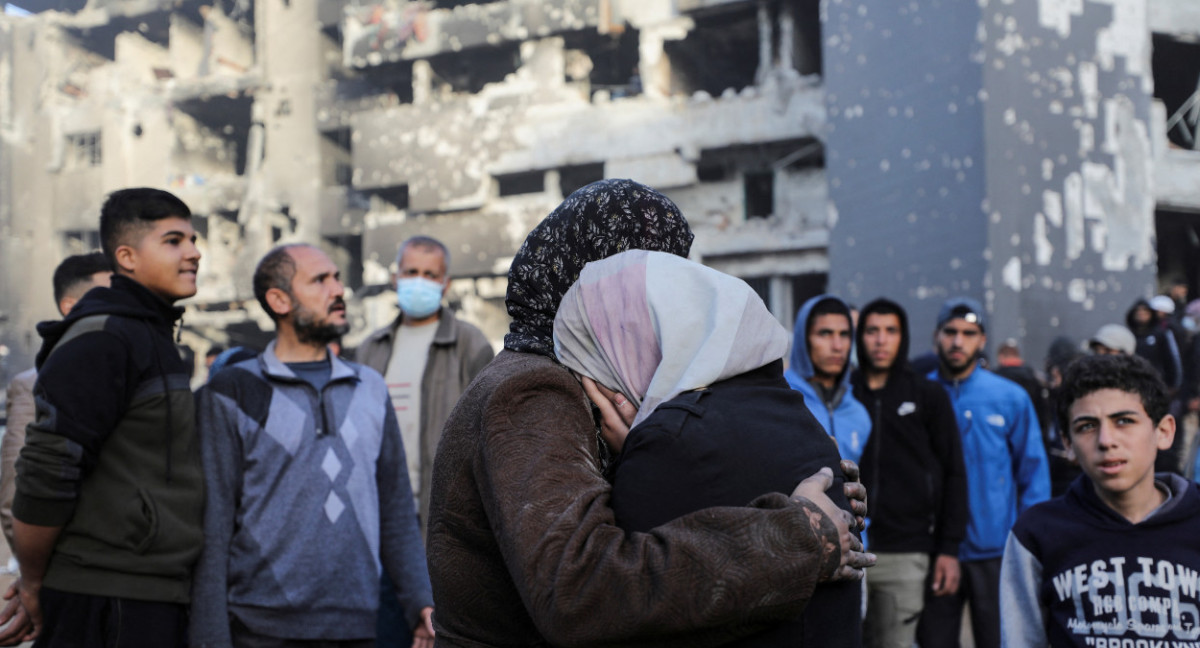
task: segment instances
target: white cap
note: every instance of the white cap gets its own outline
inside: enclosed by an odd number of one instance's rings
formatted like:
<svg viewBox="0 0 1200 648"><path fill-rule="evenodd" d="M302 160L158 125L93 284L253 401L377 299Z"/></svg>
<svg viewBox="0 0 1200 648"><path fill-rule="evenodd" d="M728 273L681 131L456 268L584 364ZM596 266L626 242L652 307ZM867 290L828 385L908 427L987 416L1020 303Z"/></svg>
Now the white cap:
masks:
<svg viewBox="0 0 1200 648"><path fill-rule="evenodd" d="M1173 314L1175 310L1175 303L1168 295L1157 295L1149 300L1148 304L1151 309L1158 312L1169 314Z"/></svg>

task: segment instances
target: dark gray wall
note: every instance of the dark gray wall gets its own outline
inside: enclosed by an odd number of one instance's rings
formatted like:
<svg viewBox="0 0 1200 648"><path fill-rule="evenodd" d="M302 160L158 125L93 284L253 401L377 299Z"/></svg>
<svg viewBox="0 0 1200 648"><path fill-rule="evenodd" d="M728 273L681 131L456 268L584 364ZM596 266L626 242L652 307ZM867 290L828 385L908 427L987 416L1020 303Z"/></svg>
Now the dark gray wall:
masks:
<svg viewBox="0 0 1200 648"><path fill-rule="evenodd" d="M1125 309L1135 298L1149 294L1154 274L1152 164L1147 123L1150 115L1149 38L1137 0L1085 1L1074 15L1066 3L1040 15L1037 0L979 4L922 0L897 5L879 0L828 4L824 41L830 129L827 134L829 191L837 216L830 240L830 289L860 304L882 293L908 307L915 331L914 354L926 348L938 306L947 295L966 294L981 300L990 311L990 348L1009 336L1022 339L1027 360L1038 365L1056 335L1084 339L1103 323L1122 320Z"/></svg>
<svg viewBox="0 0 1200 648"><path fill-rule="evenodd" d="M986 214L981 209L985 191L983 113L978 96L983 80L975 34L980 11L975 2L864 0L860 2L828 3L824 52L829 128L826 140L829 192L837 217L830 241L830 290L860 305L880 295L900 301L910 312L914 354L927 350L937 309L947 296L961 294L981 297L988 267Z"/></svg>

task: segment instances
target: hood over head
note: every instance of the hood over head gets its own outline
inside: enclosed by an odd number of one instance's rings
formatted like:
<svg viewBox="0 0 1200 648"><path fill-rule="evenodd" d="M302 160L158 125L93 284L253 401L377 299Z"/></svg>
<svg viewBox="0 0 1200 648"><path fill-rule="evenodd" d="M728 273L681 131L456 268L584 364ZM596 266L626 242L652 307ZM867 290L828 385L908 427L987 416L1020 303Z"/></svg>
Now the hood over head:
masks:
<svg viewBox="0 0 1200 648"><path fill-rule="evenodd" d="M863 371L873 370L874 366L863 339L863 331L868 315L880 313L893 313L897 315L900 323L901 340L896 359L889 371L892 374L907 367L908 361L910 338L908 319L905 309L896 302L886 298L879 298L865 305L860 312L859 319L859 326L854 332L858 365Z"/></svg>
<svg viewBox="0 0 1200 648"><path fill-rule="evenodd" d="M847 303L840 298L829 294L824 294L812 298L805 302L799 311L794 325L792 347L790 356L788 372L806 381L812 379L815 373L807 340L808 331L812 323L813 313L817 306L825 302L834 302L837 311L845 314L850 321L850 334L851 340L855 339L855 328L850 317L850 309ZM847 357L847 363L835 382L840 386L847 384L850 376L850 361Z"/></svg>
<svg viewBox="0 0 1200 648"><path fill-rule="evenodd" d="M1140 298L1134 302L1126 312L1126 327L1136 335L1142 335L1157 324L1159 320L1159 315L1154 309L1150 307L1149 300L1144 298ZM1144 306L1150 310L1150 320L1148 324L1140 326L1134 321L1134 311L1140 306Z"/></svg>
<svg viewBox="0 0 1200 648"><path fill-rule="evenodd" d="M516 254L510 267L506 306L512 321L504 342L505 349L554 357L553 324L561 299L576 280L586 264L631 249L662 251L684 257L688 255L694 235L677 206L661 193L631 180L610 179L594 182L572 193L530 233Z"/></svg>

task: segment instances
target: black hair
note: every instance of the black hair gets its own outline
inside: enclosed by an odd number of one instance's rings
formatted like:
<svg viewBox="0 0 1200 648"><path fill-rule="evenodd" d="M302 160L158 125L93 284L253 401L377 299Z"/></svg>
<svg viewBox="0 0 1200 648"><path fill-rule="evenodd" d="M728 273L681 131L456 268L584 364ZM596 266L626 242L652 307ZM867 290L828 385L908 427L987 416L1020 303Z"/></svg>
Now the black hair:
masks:
<svg viewBox="0 0 1200 648"><path fill-rule="evenodd" d="M446 245L437 239L429 236L421 235L417 235L407 239L399 246L396 260L398 266L402 258L404 251L410 246L432 250L436 249L442 253L445 267L448 270L450 266L451 255Z"/></svg>
<svg viewBox="0 0 1200 648"><path fill-rule="evenodd" d="M313 247L303 243L291 243L277 246L271 250L259 261L252 279L254 295L259 303L273 321L278 321L279 317L269 306L266 297L267 292L273 288L280 289L290 296L292 295L291 285L297 270L295 261L291 255L290 250L296 247Z"/></svg>
<svg viewBox="0 0 1200 648"><path fill-rule="evenodd" d="M842 302L838 299L833 297L828 297L817 302L813 307L809 313L806 325L806 334L811 333L811 326L818 316L832 314L846 316L849 322L850 314L849 308Z"/></svg>
<svg viewBox="0 0 1200 648"><path fill-rule="evenodd" d="M155 221L173 217L191 219L191 210L177 196L163 190L142 187L118 190L110 194L101 208L100 225L100 234L103 251L113 269L117 268L115 253L119 246L132 244L151 227Z"/></svg>
<svg viewBox="0 0 1200 648"><path fill-rule="evenodd" d="M87 254L69 256L58 265L53 274L53 283L54 299L56 304L82 284L88 283L94 274L112 271L112 266L106 256L99 251Z"/></svg>
<svg viewBox="0 0 1200 648"><path fill-rule="evenodd" d="M1074 402L1095 392L1106 389L1113 389L1138 395L1148 416L1156 425L1169 412L1169 400L1166 387L1159 374L1148 361L1137 355L1088 355L1079 358L1066 367L1057 401L1057 412L1058 424L1066 436L1070 434L1070 409Z"/></svg>

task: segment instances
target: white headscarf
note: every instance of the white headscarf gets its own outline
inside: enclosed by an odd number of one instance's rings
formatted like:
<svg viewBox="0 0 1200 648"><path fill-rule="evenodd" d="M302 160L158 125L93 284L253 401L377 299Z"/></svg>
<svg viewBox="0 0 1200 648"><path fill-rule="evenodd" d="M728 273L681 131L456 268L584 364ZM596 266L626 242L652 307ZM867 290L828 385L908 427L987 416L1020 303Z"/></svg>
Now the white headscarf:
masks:
<svg viewBox="0 0 1200 648"><path fill-rule="evenodd" d="M559 305L554 324L554 351L561 362L570 369L628 397L639 409L634 425L648 417L658 405L678 395L756 369L785 356L791 337L746 282L676 255L642 250L630 250L586 265Z"/></svg>

